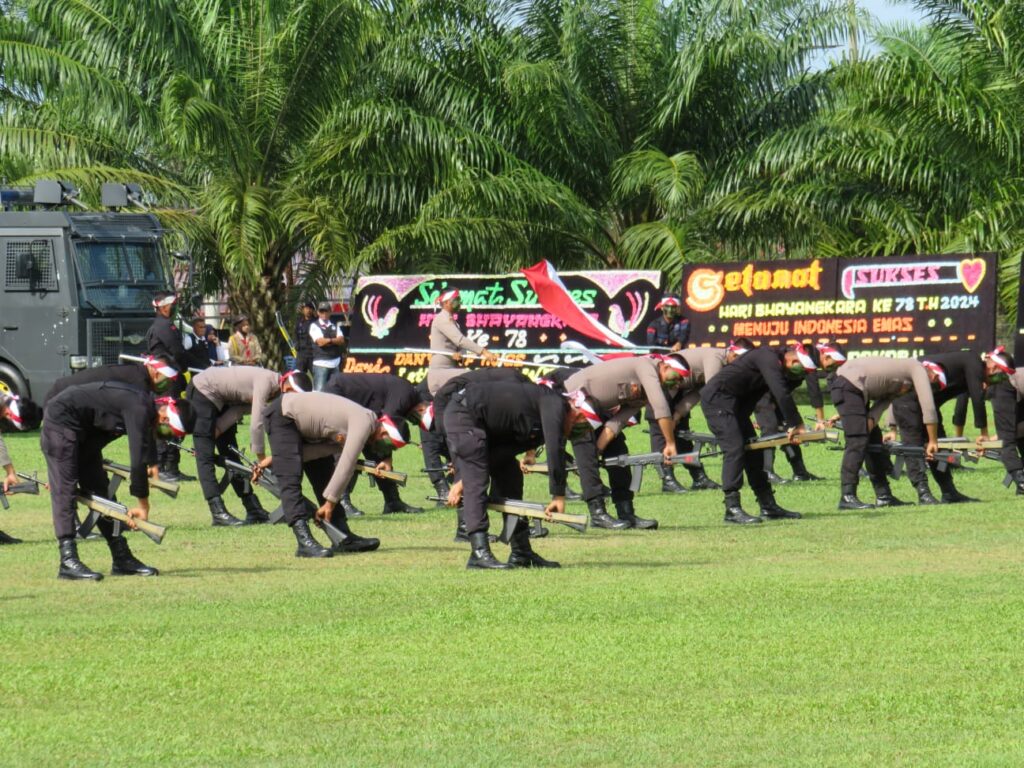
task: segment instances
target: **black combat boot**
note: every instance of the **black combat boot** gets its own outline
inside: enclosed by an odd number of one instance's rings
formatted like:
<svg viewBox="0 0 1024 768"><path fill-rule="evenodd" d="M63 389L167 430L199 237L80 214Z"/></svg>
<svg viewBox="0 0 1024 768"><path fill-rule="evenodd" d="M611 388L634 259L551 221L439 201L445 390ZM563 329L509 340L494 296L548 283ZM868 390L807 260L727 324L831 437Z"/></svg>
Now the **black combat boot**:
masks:
<svg viewBox="0 0 1024 768"><path fill-rule="evenodd" d="M722 487L707 475L704 469L700 467L701 468L689 469L692 481L691 491L704 490L718 490Z"/></svg>
<svg viewBox="0 0 1024 768"><path fill-rule="evenodd" d="M805 482L816 481L824 479L811 473L806 467L802 455L796 455L790 461L792 467L794 471L794 481L801 482Z"/></svg>
<svg viewBox="0 0 1024 768"><path fill-rule="evenodd" d="M888 481L883 478L881 481L873 481L873 485L876 497L876 507L896 507L908 505L907 503L894 496L889 486Z"/></svg>
<svg viewBox="0 0 1024 768"><path fill-rule="evenodd" d="M952 472L947 469L946 471L934 471L932 476L936 479L941 491L941 503L963 503L976 502L980 500L962 494L955 486Z"/></svg>
<svg viewBox="0 0 1024 768"><path fill-rule="evenodd" d="M291 525L298 545L295 556L299 558L328 558L333 556L333 551L320 545L310 532L308 520L302 519L296 521Z"/></svg>
<svg viewBox="0 0 1024 768"><path fill-rule="evenodd" d="M1016 495L1024 495L1024 468L1011 473L1011 479L1016 488Z"/></svg>
<svg viewBox="0 0 1024 768"><path fill-rule="evenodd" d="M180 451L169 449L165 459L159 472L160 479L169 482L179 482L195 481L196 477L182 473L180 470Z"/></svg>
<svg viewBox="0 0 1024 768"><path fill-rule="evenodd" d="M666 466L662 464L656 464L655 467L661 478L661 493L680 494L688 493L688 490L679 483L674 474L674 468L670 466Z"/></svg>
<svg viewBox="0 0 1024 768"><path fill-rule="evenodd" d="M923 479L914 484L914 488L918 496L918 504L923 505L934 505L942 503L931 493L930 488L926 479Z"/></svg>
<svg viewBox="0 0 1024 768"><path fill-rule="evenodd" d="M72 538L59 540L60 560L58 579L75 580L102 580L103 575L90 569L78 558L76 541Z"/></svg>
<svg viewBox="0 0 1024 768"><path fill-rule="evenodd" d="M741 505L739 491L725 493L725 510L724 521L728 523L739 524L756 524L763 523L763 518L751 516L744 511Z"/></svg>
<svg viewBox="0 0 1024 768"><path fill-rule="evenodd" d="M658 521L654 519L647 519L636 516L634 509L634 505L632 500L614 501L614 505L618 519L627 523L626 527L647 530L656 530L658 527Z"/></svg>
<svg viewBox="0 0 1024 768"><path fill-rule="evenodd" d="M497 560L491 551L486 532L479 531L469 534L471 554L467 564L467 569L509 569L510 566Z"/></svg>
<svg viewBox="0 0 1024 768"><path fill-rule="evenodd" d="M11 536L0 530L0 545L9 545L18 544L22 543L22 540Z"/></svg>
<svg viewBox="0 0 1024 768"><path fill-rule="evenodd" d="M543 526L539 518L532 518L529 528L529 538L543 538L549 535L549 530Z"/></svg>
<svg viewBox="0 0 1024 768"><path fill-rule="evenodd" d="M397 484L391 481L381 481L379 486L384 497L385 501L382 514L413 514L424 513L424 509L407 504L400 497L399 490Z"/></svg>
<svg viewBox="0 0 1024 768"><path fill-rule="evenodd" d="M467 543L470 541L468 532L460 513L457 519L457 530L455 535L453 538L453 542L458 543ZM497 540L497 536L492 534L488 534L488 542L493 543Z"/></svg>
<svg viewBox="0 0 1024 768"><path fill-rule="evenodd" d="M547 560L532 550L528 528L525 521L520 520L513 533L510 541L511 551L507 565L512 568L560 568L560 563Z"/></svg>
<svg viewBox="0 0 1024 768"><path fill-rule="evenodd" d="M567 483L566 488L566 495L565 497L567 501L579 501L583 498L581 494L573 489Z"/></svg>
<svg viewBox="0 0 1024 768"><path fill-rule="evenodd" d="M211 524L214 527L233 527L245 525L243 521L235 517L228 512L222 497L218 496L207 500L211 514L212 521Z"/></svg>
<svg viewBox="0 0 1024 768"><path fill-rule="evenodd" d="M241 497L242 504L246 511L246 516L244 520L244 525L255 525L269 523L269 516L256 495L250 492Z"/></svg>
<svg viewBox="0 0 1024 768"><path fill-rule="evenodd" d="M450 488L449 484L443 476L433 484L436 496L440 499L436 502L435 506L439 508L447 507L447 499Z"/></svg>
<svg viewBox="0 0 1024 768"><path fill-rule="evenodd" d="M839 510L859 510L872 508L872 505L862 502L857 496L857 487L855 483L854 485L846 485L842 486L841 497L838 507Z"/></svg>
<svg viewBox="0 0 1024 768"><path fill-rule="evenodd" d="M340 497L338 504L344 511L347 518L360 517L365 515L365 513L353 504L350 498L350 494L347 492Z"/></svg>
<svg viewBox="0 0 1024 768"><path fill-rule="evenodd" d="M755 492L759 505L760 513L763 518L772 519L801 519L802 515L798 512L787 510L779 505L770 486L762 491Z"/></svg>
<svg viewBox="0 0 1024 768"><path fill-rule="evenodd" d="M332 546L333 552L345 554L375 551L380 547L380 540L376 538L362 537L352 532L348 524L344 510L336 506L331 518L331 524L347 536L342 542Z"/></svg>
<svg viewBox="0 0 1024 768"><path fill-rule="evenodd" d="M630 527L627 522L622 520L618 520L612 517L607 513L603 496L588 502L588 507L591 520L590 524L593 527L618 530Z"/></svg>
<svg viewBox="0 0 1024 768"><path fill-rule="evenodd" d="M764 466L769 482L774 485L782 485L788 483L789 481L776 473L774 470L776 449L766 449L764 452Z"/></svg>
<svg viewBox="0 0 1024 768"><path fill-rule="evenodd" d="M159 574L158 570L139 561L132 553L126 539L122 536L115 536L106 540L112 556L112 565L111 574L117 576L154 576Z"/></svg>

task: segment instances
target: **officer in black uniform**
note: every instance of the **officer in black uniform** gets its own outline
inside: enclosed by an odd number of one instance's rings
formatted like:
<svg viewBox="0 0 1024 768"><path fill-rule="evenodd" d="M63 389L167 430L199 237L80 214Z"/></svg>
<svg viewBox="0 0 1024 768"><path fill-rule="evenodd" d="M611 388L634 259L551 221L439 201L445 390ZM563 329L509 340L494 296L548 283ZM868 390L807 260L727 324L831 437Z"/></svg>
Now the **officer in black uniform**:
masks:
<svg viewBox="0 0 1024 768"><path fill-rule="evenodd" d="M428 477L439 499L446 499L450 489L445 468L450 459L444 437L436 425L436 409L433 395L430 394L426 379L416 386L421 402L429 403L429 410L425 413L420 425L420 444ZM446 501L438 501L436 506L446 506Z"/></svg>
<svg viewBox="0 0 1024 768"><path fill-rule="evenodd" d="M531 383L506 381L486 383L470 383L453 394L445 412L445 433L458 478L449 496L451 505L463 500L463 514L472 549L467 569L506 569L512 567L558 568L560 564L542 558L531 549L528 523L521 518L511 538L511 553L508 563L501 563L494 557L489 546L486 504L488 496L521 499L523 494L523 477L516 455L545 445L549 465L549 487L552 497L548 511L564 512L566 469L564 458L566 440L574 429L593 429L586 419L582 393L572 393L580 399L564 396L551 389Z"/></svg>
<svg viewBox="0 0 1024 768"><path fill-rule="evenodd" d="M162 291L155 294L152 304L156 314L154 321L147 332L145 340L147 353L152 356L172 361L174 366L180 371L186 371L189 365L189 358L184 347L182 333L173 321L172 316L177 298L173 292ZM179 482L197 478L180 473L180 450L169 445L166 440L157 439L157 457L161 479L173 482ZM184 377L178 377L169 394L179 398L184 391Z"/></svg>
<svg viewBox="0 0 1024 768"><path fill-rule="evenodd" d="M2 437L3 432L34 430L40 425L43 410L32 400L12 395L0 394L0 470L2 470L2 487L5 493L12 486L19 482L13 462L7 450ZM0 545L21 544L21 540L0 531Z"/></svg>
<svg viewBox="0 0 1024 768"><path fill-rule="evenodd" d="M309 333L310 325L316 321L316 306L312 301L306 300L300 305L300 313L295 326L295 335L296 355L295 370L312 375L313 350L314 346Z"/></svg>
<svg viewBox="0 0 1024 768"><path fill-rule="evenodd" d="M1024 374L1016 367L1014 357L1000 346L984 355L987 394L992 403L994 422L998 439L1002 441L1000 458L1019 496L1024 495L1024 423Z"/></svg>
<svg viewBox="0 0 1024 768"><path fill-rule="evenodd" d="M689 320L681 315L681 300L674 294L666 294L654 308L662 310L662 315L652 320L647 329L647 345L653 347L668 348L672 351L677 351L685 347L688 342L690 331Z"/></svg>
<svg viewBox="0 0 1024 768"><path fill-rule="evenodd" d="M405 379L389 374L357 373L339 373L334 374L329 380L323 391L327 393L343 397L372 411L377 417L388 416L397 424L406 420L422 426L424 416L430 409L430 404L422 401L418 389ZM373 478L384 498L383 514L408 513L422 513L424 509L407 504L401 499L397 482L383 478ZM348 517L359 516L365 514L353 505L350 496L358 475L353 474L352 480L339 502ZM377 453L369 447L363 452L364 458L379 463L391 456Z"/></svg>
<svg viewBox="0 0 1024 768"><path fill-rule="evenodd" d="M745 444L756 437L750 419L759 400L767 393L771 393L782 412L791 436L804 432L804 425L791 395L789 379L799 384L809 372L817 368L817 351L797 345L783 351L764 347L747 352L719 371L701 390L701 405L709 427L718 439L723 454L722 487L725 494L725 522L743 524L763 522L763 518L748 515L741 506L740 497L744 470L759 503L761 515L771 519L798 519L801 514L786 510L777 504L764 467L764 458L756 451L746 451Z"/></svg>
<svg viewBox="0 0 1024 768"><path fill-rule="evenodd" d="M131 518L148 519L149 497L148 477L154 475L156 456L154 440L156 431L166 437L184 437L194 426L194 415L189 403L168 397L154 399L148 391L117 381L84 384L68 387L50 399L45 408L45 421L41 434L41 447L46 460L50 487L54 527L60 550L58 578L100 580L102 575L88 568L79 558L75 539L77 524L75 509L76 486L86 493L109 497L108 479L102 465L104 447L122 435L128 438L131 469L130 492L137 500L128 513ZM112 552L112 575L157 575L157 570L138 561L132 554L124 537L115 531L114 522L104 517L96 524Z"/></svg>
<svg viewBox="0 0 1024 768"><path fill-rule="evenodd" d="M755 406L755 419L761 435L770 435L780 432L783 421L783 414L770 393L766 394ZM793 479L799 483L823 479L811 473L806 467L800 446L796 444L783 446L781 450L791 465L794 475ZM817 371L808 373L805 379L808 393L809 404L815 410L817 421L824 421L824 403ZM774 484L784 484L789 481L774 472L775 456L775 449L765 449L764 453L765 468L769 481ZM800 387L801 381L790 377L786 381L791 393Z"/></svg>
<svg viewBox="0 0 1024 768"><path fill-rule="evenodd" d="M989 440L985 393L985 363L978 354L967 350L923 356L919 358L922 363L940 367L942 374L933 385L933 394L938 414L937 434L940 438L946 436L943 426L941 405L966 394L973 410L975 427L979 429L981 439ZM907 476L917 492L920 504L958 503L978 501L959 492L955 485L952 471L940 471L934 463L929 464L932 475L941 490L941 497L937 500L930 492L923 458L912 457L906 460ZM923 447L927 441L921 409L915 393L908 393L893 401L892 410L903 444Z"/></svg>
<svg viewBox="0 0 1024 768"><path fill-rule="evenodd" d="M85 369L61 378L56 381L44 400L44 407L55 397L70 387L91 383L113 381L120 382L139 389L161 395L170 393L179 374L166 359L151 356L147 356L144 363L131 362Z"/></svg>

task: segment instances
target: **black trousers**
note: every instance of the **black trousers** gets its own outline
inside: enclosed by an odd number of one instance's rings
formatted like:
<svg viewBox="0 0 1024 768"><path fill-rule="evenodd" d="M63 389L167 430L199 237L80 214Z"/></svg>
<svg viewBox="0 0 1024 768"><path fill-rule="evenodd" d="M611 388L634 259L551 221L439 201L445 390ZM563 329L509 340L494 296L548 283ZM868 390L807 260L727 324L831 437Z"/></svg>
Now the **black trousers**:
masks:
<svg viewBox="0 0 1024 768"><path fill-rule="evenodd" d="M991 401L997 437L1003 442L1000 456L1007 473L1013 473L1024 468L1022 461L1024 454L1024 401L1018 402L1016 389L1008 381L992 385L988 388L987 395Z"/></svg>
<svg viewBox="0 0 1024 768"><path fill-rule="evenodd" d="M324 502L323 492L333 473L336 458L330 455L303 462L303 439L294 422L283 415L281 411L282 398L277 398L273 403L266 423L273 460L272 466L281 494L281 502L286 522L290 525L299 520L312 520L314 510L303 500L302 485L303 473L309 481L319 504Z"/></svg>
<svg viewBox="0 0 1024 768"><path fill-rule="evenodd" d="M79 490L109 499L109 479L102 466L103 459L102 452L104 447L117 437L106 433L84 437L71 430L56 424L44 422L41 432L41 447L45 458L50 489L52 517L56 539L74 539L77 529L76 496ZM114 529L112 521L102 517L97 526L106 538L110 539Z"/></svg>
<svg viewBox="0 0 1024 768"><path fill-rule="evenodd" d="M599 468L596 436L599 432L588 430L583 434L575 437L572 442L574 455L582 487L582 494L588 503L603 496L603 491ZM627 467L606 467L613 502L633 500L635 494L630 490L631 470ZM620 432L608 445L603 454L606 458L629 454L625 436Z"/></svg>
<svg viewBox="0 0 1024 768"><path fill-rule="evenodd" d="M759 399L754 412L755 419L762 436L782 432L783 418L781 411L770 394ZM803 466L801 447L797 445L788 445L781 448L782 452L793 467ZM773 465L774 449L767 449L764 453L767 469Z"/></svg>
<svg viewBox="0 0 1024 768"><path fill-rule="evenodd" d="M718 439L723 456L722 477L721 486L726 494L737 492L742 488L744 471L751 488L759 495L770 489L762 451L746 451L746 444L757 436L750 418L754 407L728 397L716 397L702 405L709 428Z"/></svg>
<svg viewBox="0 0 1024 768"><path fill-rule="evenodd" d="M646 416L650 437L651 452L662 452L666 444L665 439L657 422L653 417L652 411L648 407ZM682 438L677 435L675 439L677 453L688 453L694 451L694 444L691 440ZM690 414L681 417L674 428L675 430L690 431ZM686 468L692 477L697 478L702 472L701 468L687 466Z"/></svg>
<svg viewBox="0 0 1024 768"><path fill-rule="evenodd" d="M204 498L209 501L221 495L221 490L216 477L216 467L218 463L218 457L229 455L229 448L237 448L237 431L234 425L219 436L215 438L216 420L226 409L220 409L197 390L190 388L189 399L196 413L196 423L193 434L193 442L196 454L197 471ZM251 485L243 478L231 476L231 485L236 494L241 497L252 492Z"/></svg>
<svg viewBox="0 0 1024 768"><path fill-rule="evenodd" d="M489 440L486 432L458 398L454 398L449 404L446 413L446 429L448 446L459 478L463 484L463 500L462 517L468 533L487 532L489 525L486 507L488 495L520 499L523 494L523 476L519 467L515 451Z"/></svg>
<svg viewBox="0 0 1024 768"><path fill-rule="evenodd" d="M927 441L927 434L920 405L915 393L911 392L896 399L892 404L893 415L903 443L910 446L924 446ZM927 482L927 476L924 470L925 460L906 460L907 475L909 479L915 486L922 481ZM932 475L940 482L944 480L935 463L928 464ZM940 413L938 428L938 434L941 438L945 436Z"/></svg>
<svg viewBox="0 0 1024 768"><path fill-rule="evenodd" d="M311 375L313 357L312 350L299 352L295 364L295 370L306 373Z"/></svg>
<svg viewBox="0 0 1024 768"><path fill-rule="evenodd" d="M444 465L450 457L444 437L437 429L436 424L434 429L428 430L420 429L421 445L425 467L428 471L430 482L435 485L445 479Z"/></svg>
<svg viewBox="0 0 1024 768"><path fill-rule="evenodd" d="M893 467L883 447L882 435L877 423L870 431L867 424L869 408L862 391L844 377L836 376L830 388L831 398L843 423L845 446L841 467L841 485L854 487L858 484L860 467L865 462L873 485L888 485L887 476ZM868 449L875 446L875 450Z"/></svg>

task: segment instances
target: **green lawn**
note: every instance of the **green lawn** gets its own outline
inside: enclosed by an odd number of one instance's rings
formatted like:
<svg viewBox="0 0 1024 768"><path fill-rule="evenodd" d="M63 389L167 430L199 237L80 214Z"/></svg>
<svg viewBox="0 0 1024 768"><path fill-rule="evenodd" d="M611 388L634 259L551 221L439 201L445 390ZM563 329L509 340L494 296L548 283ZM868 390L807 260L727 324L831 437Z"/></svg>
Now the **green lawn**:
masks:
<svg viewBox="0 0 1024 768"><path fill-rule="evenodd" d="M838 513L838 454L817 446L805 450L810 468L830 481L778 489L779 501L808 515L801 521L740 529L722 524L720 492L662 497L650 472L637 511L661 520L659 532L572 532L558 526L536 548L565 566L557 572L466 572L467 547L451 543L455 516L445 509L418 516L379 516L380 496L361 481L355 500L371 514L352 523L357 532L382 538L379 552L320 561L297 560L287 527L212 529L196 483L189 483L176 503L154 495L153 518L170 529L162 547L132 533L134 552L164 572L157 579L106 579L99 584L57 582L57 556L46 497L15 497L0 526L28 543L0 549L0 764L5 765L734 765L1020 765L1023 760L1022 550L1024 502L1001 486L1002 469L993 461L957 476L962 490L987 500L982 504ZM7 440L20 469L43 468L35 434ZM85 562L107 572L110 558L102 541L79 546ZM404 497L420 501L429 487L417 474ZM418 469L418 452L410 447L400 457L399 468ZM544 499L545 482L531 477L527 496ZM914 497L905 480L893 485L905 500Z"/></svg>

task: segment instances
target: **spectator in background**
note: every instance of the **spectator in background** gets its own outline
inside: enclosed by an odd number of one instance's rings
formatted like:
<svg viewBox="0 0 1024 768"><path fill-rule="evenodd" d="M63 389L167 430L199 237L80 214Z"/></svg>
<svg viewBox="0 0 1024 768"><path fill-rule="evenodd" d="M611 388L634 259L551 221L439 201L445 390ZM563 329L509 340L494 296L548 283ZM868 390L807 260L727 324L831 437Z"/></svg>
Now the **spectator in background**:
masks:
<svg viewBox="0 0 1024 768"><path fill-rule="evenodd" d="M188 368L203 370L207 368L212 364L206 330L206 319L201 313L193 317L191 332L183 335L183 342L188 358Z"/></svg>
<svg viewBox="0 0 1024 768"><path fill-rule="evenodd" d="M213 324L207 324L206 329L206 334L208 354L212 365L225 365L228 361L228 356L227 351L221 341L218 330Z"/></svg>
<svg viewBox="0 0 1024 768"><path fill-rule="evenodd" d="M342 348L346 342L341 330L330 318L332 307L331 302L323 301L318 305L317 312L318 316L316 321L310 324L308 334L313 344L312 353L313 386L315 391L322 391L331 375L337 371L341 362Z"/></svg>
<svg viewBox="0 0 1024 768"><path fill-rule="evenodd" d="M263 356L260 344L255 335L251 333L251 328L249 320L246 316L239 316L234 323L234 332L229 340L228 347L228 354L230 362L234 365L242 365L259 366L263 361Z"/></svg>
<svg viewBox="0 0 1024 768"><path fill-rule="evenodd" d="M295 370L312 375L313 351L313 341L309 333L310 327L316 320L316 307L312 301L306 300L301 304L299 317L296 322L295 335L296 355Z"/></svg>

